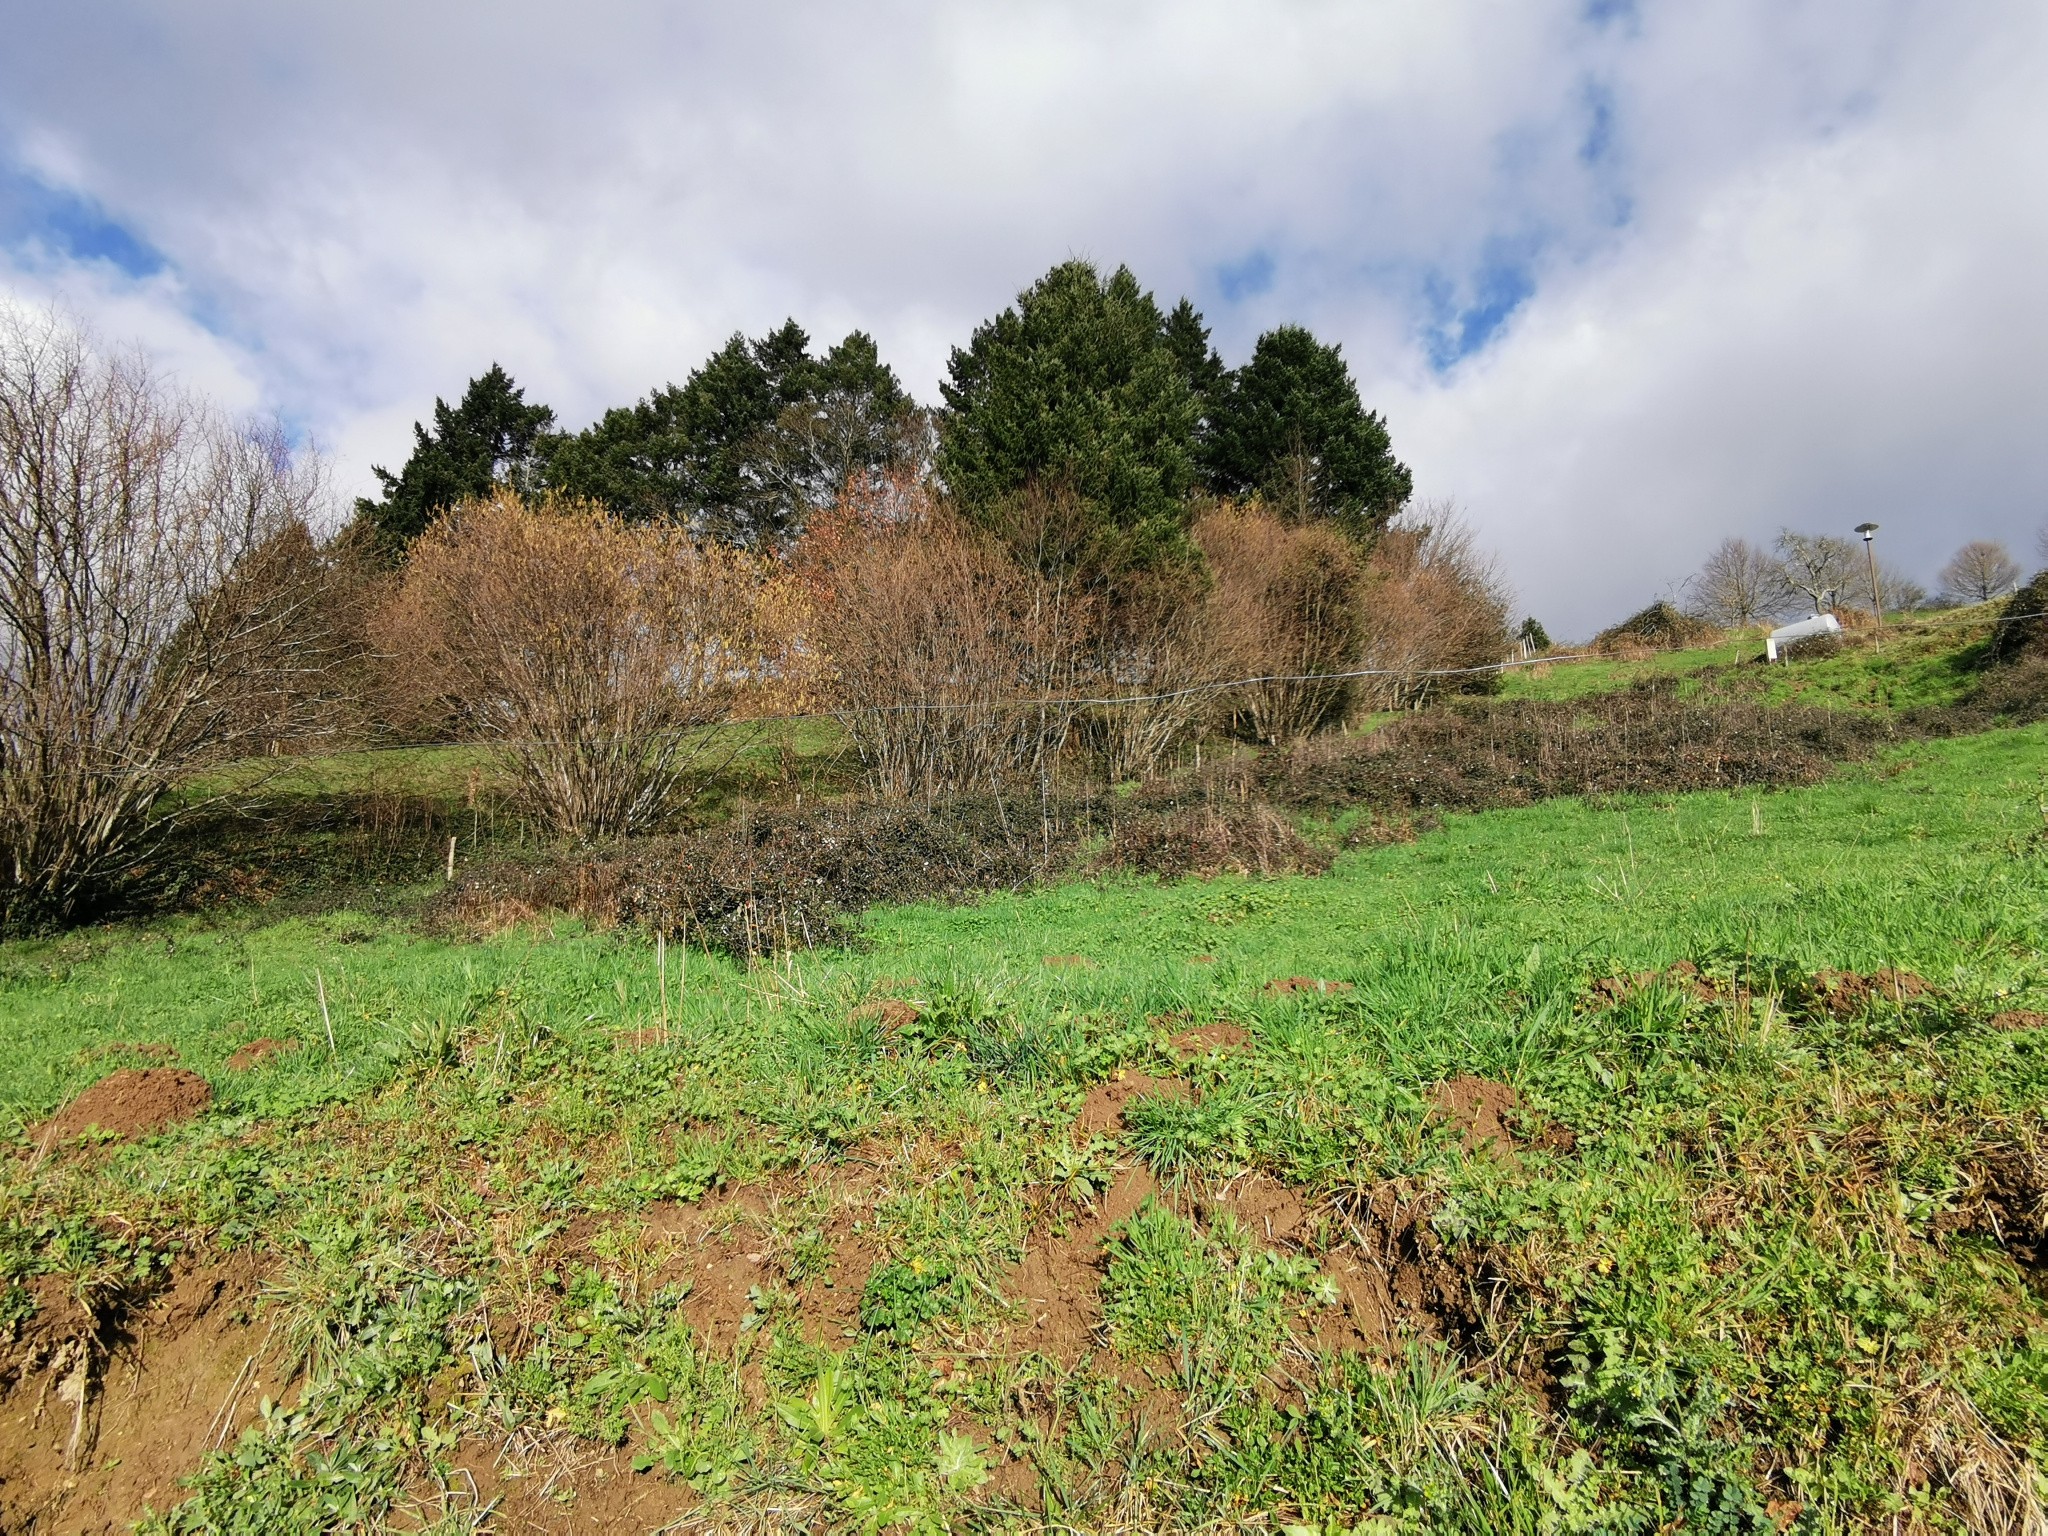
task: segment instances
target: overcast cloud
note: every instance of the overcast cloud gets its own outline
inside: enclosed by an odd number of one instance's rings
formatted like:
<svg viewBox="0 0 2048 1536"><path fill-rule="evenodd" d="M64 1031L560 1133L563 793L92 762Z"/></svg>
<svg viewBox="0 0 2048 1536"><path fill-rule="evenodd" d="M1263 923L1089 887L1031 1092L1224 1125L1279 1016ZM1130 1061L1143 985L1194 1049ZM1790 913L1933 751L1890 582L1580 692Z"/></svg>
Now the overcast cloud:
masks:
<svg viewBox="0 0 2048 1536"><path fill-rule="evenodd" d="M948 349L1053 262L1075 253L1130 266L1163 297L1193 296L1234 363L1266 326L1295 319L1340 342L1426 496L1455 496L1506 560L1526 606L1564 634L1584 634L1676 584L1720 536L1882 523L1881 549L1925 578L1966 537L2000 537L2027 554L2048 514L2048 303L2048 9L2035 0L1360 0L1356 3L601 5L0 0L0 293L64 299L113 338L138 338L190 381L239 405L275 410L330 449L350 490L405 456L411 421L495 359L572 426L686 372L735 328L757 333L792 313L820 340L867 328L919 397L933 401Z"/></svg>

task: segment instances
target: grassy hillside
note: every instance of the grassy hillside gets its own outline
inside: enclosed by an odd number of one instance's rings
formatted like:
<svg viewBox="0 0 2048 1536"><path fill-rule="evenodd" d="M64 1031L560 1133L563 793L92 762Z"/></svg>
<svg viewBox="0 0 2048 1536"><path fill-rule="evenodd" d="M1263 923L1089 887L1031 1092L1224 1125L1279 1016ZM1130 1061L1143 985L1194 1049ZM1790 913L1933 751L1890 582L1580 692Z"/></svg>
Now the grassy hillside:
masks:
<svg viewBox="0 0 2048 1536"><path fill-rule="evenodd" d="M210 1426L173 1457L107 1393L92 1457L66 1474L54 1457L66 1422L0 1437L0 1524L36 1508L90 1509L162 1529L891 1527L1762 1530L1974 1529L2041 1490L2026 1448L2048 1441L2048 1331L2039 1270L2048 1179L2047 732L2038 727L1914 745L1809 790L1538 805L1452 818L1417 840L1346 854L1329 877L1072 883L966 906L873 912L862 945L754 966L669 950L664 999L648 942L537 918L484 938L371 911L174 921L0 946L0 1097L16 1149L0 1192L0 1319L27 1349L59 1339L67 1308L131 1332L143 1362L205 1337ZM127 1143L44 1117L112 1066L201 1073L210 1111ZM193 1277L219 1277L227 1303L176 1328ZM29 1424L26 1371L1 1429ZM257 1039L284 1049L230 1066Z"/></svg>

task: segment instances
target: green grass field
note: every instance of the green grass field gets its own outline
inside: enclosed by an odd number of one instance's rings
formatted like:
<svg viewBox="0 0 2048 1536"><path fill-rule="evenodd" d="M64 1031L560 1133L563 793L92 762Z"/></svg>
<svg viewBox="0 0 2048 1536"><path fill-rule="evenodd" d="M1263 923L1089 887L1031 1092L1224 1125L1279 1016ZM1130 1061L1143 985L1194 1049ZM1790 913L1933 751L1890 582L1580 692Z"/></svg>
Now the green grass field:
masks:
<svg viewBox="0 0 2048 1536"><path fill-rule="evenodd" d="M1346 855L1327 878L1069 884L966 906L873 912L860 946L755 966L671 950L664 999L646 940L539 920L488 938L430 934L389 913L189 918L0 945L0 1114L15 1148L0 1193L0 1323L20 1328L52 1282L109 1306L164 1274L247 1255L249 1351L263 1338L289 1390L152 1503L147 1530L707 1528L1872 1531L1981 1529L1971 1500L2039 1498L2048 1422L2048 1321L2024 1207L2047 1192L2048 1012L2048 729L2030 728L1917 745L1806 791L1537 806L1454 818L1419 840ZM43 1117L110 1069L170 1059L211 1082L213 1110L137 1145L39 1141ZM1505 1146L1439 1103L1440 1084L1469 1078L1507 1085ZM1912 972L1926 987L1833 991L1819 973ZM295 1046L242 1071L228 1058L261 1037ZM1032 1285L1070 1259L1049 1325Z"/></svg>

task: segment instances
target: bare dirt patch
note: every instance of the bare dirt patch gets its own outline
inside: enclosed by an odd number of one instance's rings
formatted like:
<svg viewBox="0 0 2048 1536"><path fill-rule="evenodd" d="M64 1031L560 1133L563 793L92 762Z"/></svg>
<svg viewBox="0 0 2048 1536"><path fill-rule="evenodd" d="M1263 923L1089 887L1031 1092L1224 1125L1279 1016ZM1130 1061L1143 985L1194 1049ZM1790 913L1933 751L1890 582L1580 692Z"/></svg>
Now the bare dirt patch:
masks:
<svg viewBox="0 0 2048 1536"><path fill-rule="evenodd" d="M1882 969L1868 975L1830 970L1818 971L1813 980L1813 1001L1838 1019L1849 1019L1866 1012L1875 1006L1905 1007L1910 1002L1938 997L1938 989L1916 973Z"/></svg>
<svg viewBox="0 0 2048 1536"><path fill-rule="evenodd" d="M455 1449L453 1486L464 1494L456 1509L493 1507L487 1529L502 1536L567 1536L571 1533L666 1530L699 1502L689 1485L657 1473L634 1474L631 1447L610 1451L565 1439L534 1454L513 1460L496 1442L465 1441ZM474 1499L465 1496L473 1485Z"/></svg>
<svg viewBox="0 0 2048 1536"><path fill-rule="evenodd" d="M872 1020L879 1023L885 1034L892 1036L917 1023L922 1016L921 1010L913 1003L900 998L882 998L861 1005L852 1010L850 1018L858 1023Z"/></svg>
<svg viewBox="0 0 2048 1536"><path fill-rule="evenodd" d="M283 1399L288 1385L264 1359L265 1327L251 1320L248 1305L258 1286L258 1274L246 1258L180 1272L148 1305L125 1315L97 1320L48 1306L40 1310L8 1371L0 1372L0 1531L126 1532L148 1504L162 1511L183 1497L177 1480L193 1472L207 1451L232 1442L255 1417L262 1398Z"/></svg>
<svg viewBox="0 0 2048 1536"><path fill-rule="evenodd" d="M2002 1031L2015 1031L2036 1029L2048 1027L2048 1014L2029 1010L2006 1010L1994 1015L1989 1021L1992 1028Z"/></svg>
<svg viewBox="0 0 2048 1536"><path fill-rule="evenodd" d="M204 1077L184 1068L158 1067L118 1070L89 1087L34 1134L41 1144L56 1145L95 1129L127 1139L143 1136L198 1116L211 1102L213 1092Z"/></svg>
<svg viewBox="0 0 2048 1536"><path fill-rule="evenodd" d="M1516 1142L1509 1126L1520 1110L1519 1096L1513 1086L1473 1076L1461 1076L1438 1085L1431 1093L1430 1122L1448 1124L1458 1130L1467 1152L1487 1151L1512 1157Z"/></svg>
<svg viewBox="0 0 2048 1536"><path fill-rule="evenodd" d="M1263 990L1270 996L1285 996L1304 993L1323 995L1334 995L1354 991L1353 983L1299 976L1270 981Z"/></svg>
<svg viewBox="0 0 2048 1536"><path fill-rule="evenodd" d="M1219 1021L1186 1031L1174 1037L1171 1043L1175 1051L1184 1058L1202 1056L1214 1051L1232 1051L1244 1047L1250 1038L1250 1033L1244 1026L1228 1021Z"/></svg>
<svg viewBox="0 0 2048 1536"><path fill-rule="evenodd" d="M228 1059L227 1064L232 1071L248 1071L270 1058L297 1050L300 1043L295 1039L282 1040L264 1036L237 1049Z"/></svg>
<svg viewBox="0 0 2048 1536"><path fill-rule="evenodd" d="M1127 1169L1063 1235L1049 1235L1032 1240L1005 1288L1023 1310L1023 1319L1012 1340L1018 1348L1035 1351L1071 1367L1098 1345L1101 1316L1100 1287L1104 1274L1103 1242L1155 1195L1158 1186L1149 1171L1141 1166Z"/></svg>
<svg viewBox="0 0 2048 1536"><path fill-rule="evenodd" d="M1125 1129L1124 1110L1134 1100L1147 1097L1187 1098L1190 1092L1189 1084L1178 1078L1156 1078L1143 1073L1119 1071L1111 1080L1097 1085L1085 1097L1074 1126L1076 1134L1085 1137L1095 1135L1118 1135Z"/></svg>
<svg viewBox="0 0 2048 1536"><path fill-rule="evenodd" d="M1270 1246L1298 1244L1306 1234L1308 1211L1295 1193L1284 1184L1263 1173L1253 1173L1225 1184L1201 1203L1202 1216L1211 1223L1226 1212L1249 1232Z"/></svg>

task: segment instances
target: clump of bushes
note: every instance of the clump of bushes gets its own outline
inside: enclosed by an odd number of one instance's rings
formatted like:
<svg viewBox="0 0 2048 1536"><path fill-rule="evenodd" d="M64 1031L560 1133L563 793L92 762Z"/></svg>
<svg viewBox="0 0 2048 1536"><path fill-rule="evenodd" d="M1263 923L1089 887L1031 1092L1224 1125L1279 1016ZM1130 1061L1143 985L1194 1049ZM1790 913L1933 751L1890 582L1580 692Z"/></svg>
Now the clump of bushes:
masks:
<svg viewBox="0 0 2048 1536"><path fill-rule="evenodd" d="M1598 634L1593 641L1594 649L1610 653L1675 650L1710 644L1719 638L1721 632L1706 620L1684 613L1667 601L1659 600Z"/></svg>

